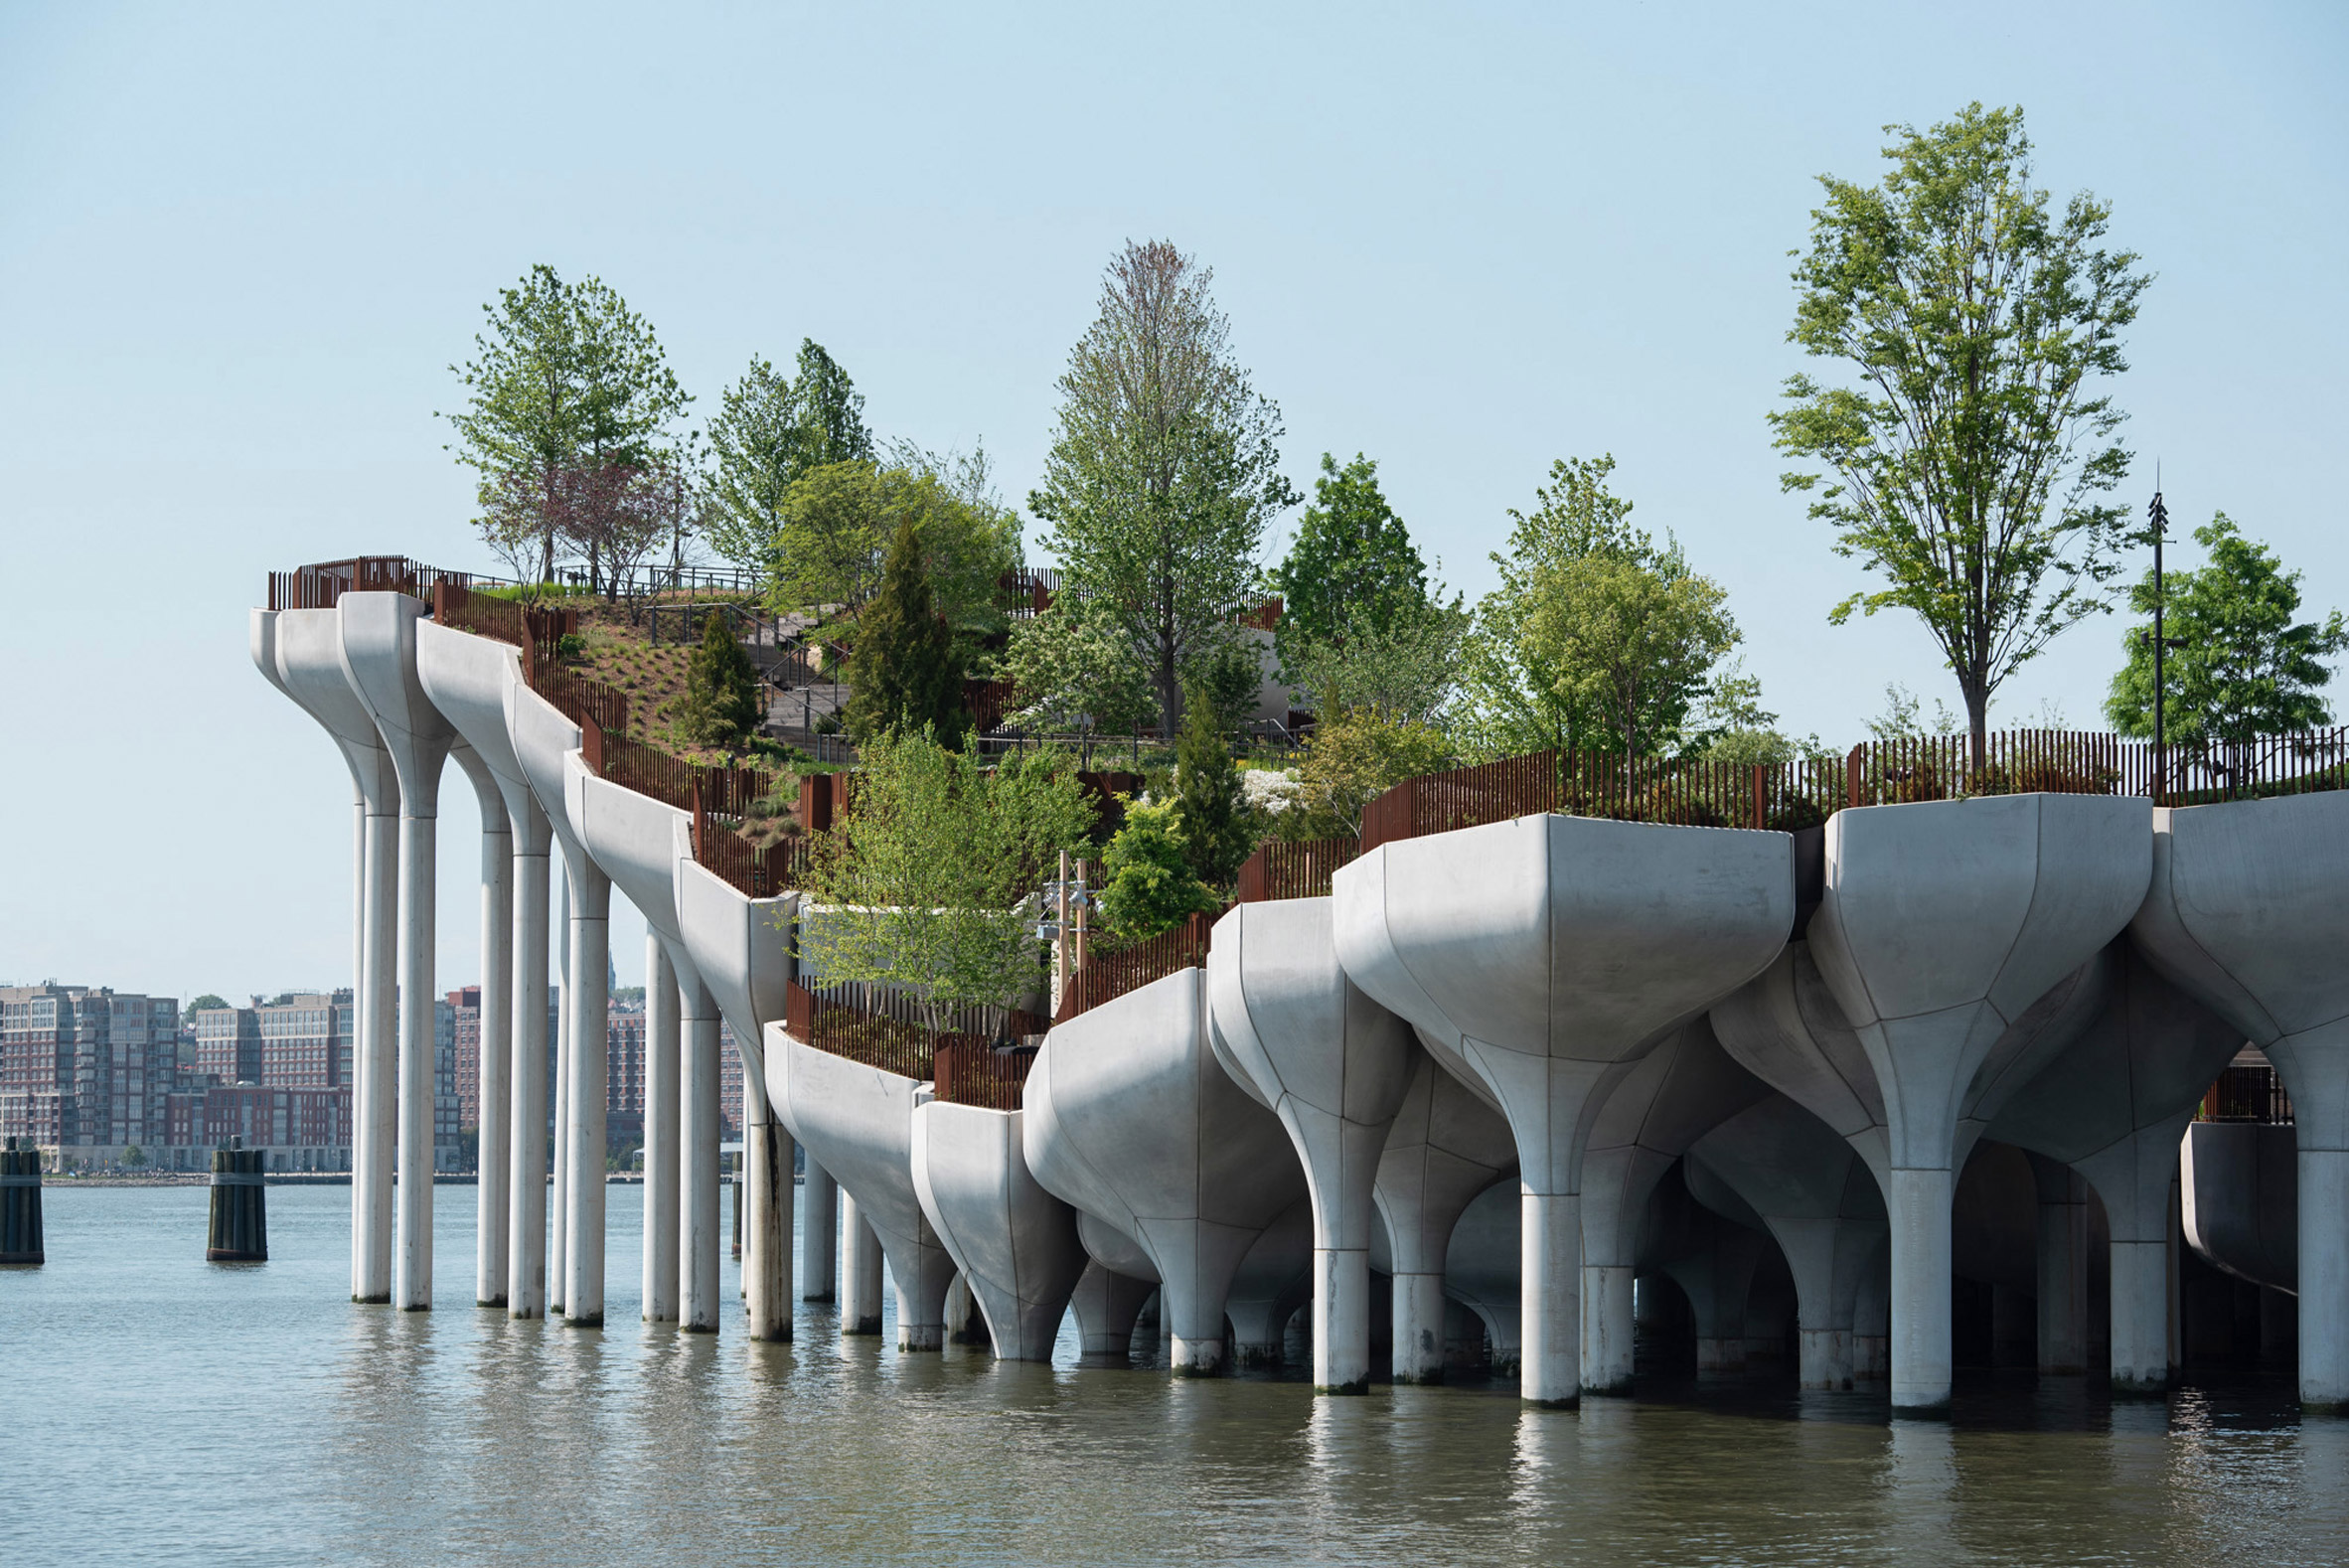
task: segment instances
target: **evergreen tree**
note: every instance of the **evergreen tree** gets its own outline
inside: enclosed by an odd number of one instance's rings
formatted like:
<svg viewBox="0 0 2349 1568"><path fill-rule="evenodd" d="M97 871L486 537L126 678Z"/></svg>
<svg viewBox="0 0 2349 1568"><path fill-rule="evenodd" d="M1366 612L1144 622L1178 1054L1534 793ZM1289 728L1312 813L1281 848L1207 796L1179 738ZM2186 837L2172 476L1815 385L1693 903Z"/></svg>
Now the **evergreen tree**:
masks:
<svg viewBox="0 0 2349 1568"><path fill-rule="evenodd" d="M690 741L738 749L758 728L765 714L757 672L732 634L724 614L714 611L705 617L703 641L690 659L683 730Z"/></svg>
<svg viewBox="0 0 2349 1568"><path fill-rule="evenodd" d="M1243 786L1207 696L1194 688L1185 697L1185 716L1178 743L1175 785L1175 819L1186 860L1199 880L1213 888L1229 887L1240 865L1255 849L1254 821L1245 801Z"/></svg>
<svg viewBox="0 0 2349 1568"><path fill-rule="evenodd" d="M1194 912L1215 913L1221 903L1193 872L1174 823L1175 806L1130 802L1124 824L1112 839L1104 855L1105 881L1099 900L1108 931L1123 939L1138 941L1173 929Z"/></svg>
<svg viewBox="0 0 2349 1568"><path fill-rule="evenodd" d="M945 744L958 743L966 718L951 627L935 609L918 531L909 515L901 519L885 561L879 590L858 617L856 641L847 672L853 691L847 712L849 728L858 739L894 731L916 732L928 725Z"/></svg>

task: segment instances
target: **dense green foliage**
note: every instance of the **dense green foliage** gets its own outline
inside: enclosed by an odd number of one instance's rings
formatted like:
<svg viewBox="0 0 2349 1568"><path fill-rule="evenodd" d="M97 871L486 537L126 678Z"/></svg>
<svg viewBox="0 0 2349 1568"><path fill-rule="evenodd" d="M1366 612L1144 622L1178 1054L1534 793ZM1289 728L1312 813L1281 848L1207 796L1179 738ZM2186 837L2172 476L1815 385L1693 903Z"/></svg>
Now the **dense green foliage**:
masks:
<svg viewBox="0 0 2349 1568"><path fill-rule="evenodd" d="M1176 809L1173 803L1129 802L1124 823L1105 851L1100 906L1108 931L1125 940L1141 940L1173 929L1193 913L1214 913L1221 903L1193 871L1176 825Z"/></svg>
<svg viewBox="0 0 2349 1568"><path fill-rule="evenodd" d="M1257 821L1245 802L1241 779L1208 696L1194 687L1189 695L1177 748L1174 803L1176 827L1186 860L1196 877L1212 888L1227 888L1257 843Z"/></svg>
<svg viewBox="0 0 2349 1568"><path fill-rule="evenodd" d="M725 614L713 612L705 616L704 636L689 660L685 706L680 726L689 742L740 749L757 732L765 717L765 701L756 671L732 633Z"/></svg>
<svg viewBox="0 0 2349 1568"><path fill-rule="evenodd" d="M814 340L802 340L795 379L778 373L769 361L754 357L741 381L722 394L719 412L710 422L708 431L712 457L710 542L722 555L748 567L764 563L785 524L785 501L796 483L813 470L835 463L868 461L873 455L872 438L862 422L862 400L844 370Z"/></svg>
<svg viewBox="0 0 2349 1568"><path fill-rule="evenodd" d="M1786 488L1815 495L1808 513L1833 528L1837 551L1882 574L1887 586L1844 600L1832 618L1900 606L1923 619L1957 678L1979 756L1990 699L2002 681L2079 618L2108 607L2103 585L2117 568L2113 552L2126 541L2124 509L2102 500L2125 475L2130 457L2114 437L2124 415L2097 384L2125 370L2120 341L2148 281L2133 253L2100 248L2112 209L2084 192L2054 212L2048 191L2035 188L2021 109L1985 110L1976 102L1928 132L1892 126L1891 172L1874 187L1822 176L1825 204L1813 212L1812 244L1794 272L1801 298L1789 339L1813 356L1845 360L1856 386L1830 388L1801 374L1786 382L1787 407L1770 415L1780 448L1828 470L1786 474Z"/></svg>
<svg viewBox="0 0 2349 1568"><path fill-rule="evenodd" d="M911 514L900 517L876 593L858 617L855 644L846 674L854 691L846 714L850 732L860 740L893 731L917 733L927 730L949 744L959 743L966 717L952 630L934 606L930 580L923 562L920 537Z"/></svg>
<svg viewBox="0 0 2349 1568"><path fill-rule="evenodd" d="M1301 839L1359 836L1363 808L1385 790L1406 779L1447 769L1454 761L1450 739L1433 725L1363 705L1322 717L1313 731L1297 769L1296 806L1280 822L1284 836Z"/></svg>
<svg viewBox="0 0 2349 1568"><path fill-rule="evenodd" d="M1127 245L1106 270L1096 320L1077 344L1058 386L1062 400L1042 480L1029 497L1029 509L1049 527L1043 543L1061 561L1068 590L1094 599L1140 652L1161 706L1162 733L1172 735L1181 712L1182 689L1260 590L1255 560L1268 518L1297 500L1280 469L1278 408L1256 393L1228 348L1228 327L1208 291L1212 273L1165 241Z"/></svg>
<svg viewBox="0 0 2349 1568"><path fill-rule="evenodd" d="M2200 569L2166 572L2163 610L2168 648L2163 680L2165 737L2174 743L2236 742L2329 724L2333 714L2319 693L2332 676L2324 661L2349 651L2349 628L2337 610L2320 621L2294 621L2301 604L2300 573L2284 571L2274 552L2244 536L2223 512L2193 536L2209 552L2209 563ZM2129 590L2130 608L2145 619L2122 640L2128 661L2114 677L2105 711L2122 734L2147 737L2153 733L2152 614L2157 600L2150 572Z"/></svg>
<svg viewBox="0 0 2349 1568"><path fill-rule="evenodd" d="M861 459L814 467L793 484L784 499L778 531L769 537L763 557L772 603L778 611L860 603L874 591L899 525L910 522L916 529L936 608L958 632L989 632L1000 622L997 585L1003 573L1019 563L1019 523L988 489L986 454L942 458L900 446L887 464Z"/></svg>
<svg viewBox="0 0 2349 1568"><path fill-rule="evenodd" d="M1094 601L1064 593L1055 597L1045 611L1014 626L1002 669L1014 684L1018 723L1042 732L1082 732L1086 737L1086 761L1094 737L1125 736L1150 718L1156 706L1144 661L1117 621Z"/></svg>
<svg viewBox="0 0 2349 1568"><path fill-rule="evenodd" d="M1393 511L1378 484L1375 462L1360 454L1342 468L1325 452L1313 502L1300 515L1297 534L1285 558L1270 574L1270 585L1285 601L1280 633L1283 644L1340 642L1364 629L1384 633L1400 618L1418 613L1428 600L1426 569L1401 518Z"/></svg>
<svg viewBox="0 0 2349 1568"><path fill-rule="evenodd" d="M1565 700L1600 714L1609 737L1627 756L1655 751L1677 740L1690 694L1701 691L1711 670L1738 640L1738 632L1724 609L1725 592L1708 577L1665 573L1621 553L1601 552L1562 562L1540 575L1528 631L1532 644L1547 651L1555 688Z"/></svg>
<svg viewBox="0 0 2349 1568"><path fill-rule="evenodd" d="M1071 770L1047 757L1012 758L993 770L939 744L934 734L878 733L861 748L861 769L844 821L820 842L811 882L819 912L802 920L803 962L822 980L900 986L940 1010L963 1003L997 1010L1020 1006L1043 982L1042 948L1034 934L1034 896L1063 852L1083 853L1092 825L1092 809Z"/></svg>

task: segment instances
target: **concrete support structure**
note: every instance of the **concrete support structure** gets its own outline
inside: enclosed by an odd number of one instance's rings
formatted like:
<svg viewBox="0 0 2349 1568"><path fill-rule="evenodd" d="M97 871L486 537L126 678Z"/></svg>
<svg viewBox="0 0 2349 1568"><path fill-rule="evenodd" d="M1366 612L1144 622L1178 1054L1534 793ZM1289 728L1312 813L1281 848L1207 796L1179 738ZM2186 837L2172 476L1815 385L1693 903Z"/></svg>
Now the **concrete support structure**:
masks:
<svg viewBox="0 0 2349 1568"><path fill-rule="evenodd" d="M1367 994L1420 1026L1423 1040L1452 1071L1481 1078L1507 1115L1518 1147L1522 1186L1522 1396L1537 1403L1570 1404L1580 1397L1581 1157L1591 1111L1667 1029L1751 978L1782 949L1795 914L1795 866L1789 836L1539 816L1383 845L1335 873L1336 943L1344 970Z"/></svg>
<svg viewBox="0 0 2349 1568"><path fill-rule="evenodd" d="M646 945L646 1052L643 1166L644 1221L642 1316L647 1323L678 1322L680 1307L680 1250L681 1212L679 1143L681 1134L680 1093L681 1008L677 970L660 935L648 930Z"/></svg>
<svg viewBox="0 0 2349 1568"><path fill-rule="evenodd" d="M1313 1200L1314 1386L1324 1393L1366 1393L1370 1369L1370 1247L1378 1161L1420 1055L1407 1025L1350 984L1335 960L1330 898L1244 903L1223 916L1214 929L1206 971L1215 1054L1234 1080L1279 1117L1305 1173Z"/></svg>
<svg viewBox="0 0 2349 1568"><path fill-rule="evenodd" d="M426 606L398 592L356 592L343 595L337 608L345 670L353 691L376 724L399 780L398 964L397 1139L399 1181L396 1199L393 1305L403 1310L428 1310L432 1302L432 1225L434 1118L437 811L440 776L456 734L420 685L417 669L417 627Z"/></svg>
<svg viewBox="0 0 2349 1568"><path fill-rule="evenodd" d="M566 1001L557 1014L550 1136L549 1203L550 1215L548 1255L548 1314L558 1315L563 1311L568 1192L568 1139L569 1076L574 1056L571 1046L572 1010L567 1003L570 969L571 925L568 913L571 906L570 873L566 863L556 885L557 900L552 916L556 933L555 967Z"/></svg>
<svg viewBox="0 0 2349 1568"><path fill-rule="evenodd" d="M2043 1375L2078 1375L2087 1371L2089 1327L2090 1192L2087 1182L2069 1165L2033 1154L2031 1163L2038 1195L2036 1242L2037 1288L2035 1293L2037 1369Z"/></svg>
<svg viewBox="0 0 2349 1568"><path fill-rule="evenodd" d="M934 1101L917 1105L912 1112L911 1175L924 1215L960 1272L959 1278L983 1316L998 1358L1048 1362L1073 1291L1089 1262L1078 1236L1073 1208L1041 1187L1027 1170L1022 1150L1022 1114Z"/></svg>
<svg viewBox="0 0 2349 1568"><path fill-rule="evenodd" d="M1027 1166L1042 1187L1137 1243L1162 1281L1173 1370L1178 1375L1216 1374L1228 1361L1223 1318L1234 1275L1263 1231L1306 1191L1305 1177L1279 1120L1237 1086L1210 1053L1203 972L1186 968L1056 1025L1039 1051L1024 1090L1023 1143Z"/></svg>
<svg viewBox="0 0 2349 1568"><path fill-rule="evenodd" d="M2180 1144L2182 1232L2186 1241L2202 1259L2225 1272L2258 1284L2269 1293L2289 1296L2297 1292L2298 1191L2294 1128L2288 1124L2194 1122Z"/></svg>
<svg viewBox="0 0 2349 1568"><path fill-rule="evenodd" d="M502 1309L508 1305L511 1172L509 1103L515 967L514 924L515 842L506 801L489 763L462 739L451 752L475 790L482 831L480 938L481 982L476 1080L479 1086L477 1169L476 1306Z"/></svg>
<svg viewBox="0 0 2349 1568"><path fill-rule="evenodd" d="M1585 1393L1629 1393L1634 1371L1634 1281L1644 1214L1657 1181L1702 1134L1771 1092L1723 1051L1702 1017L1681 1026L1634 1066L1597 1109L1583 1157L1582 1388Z"/></svg>
<svg viewBox="0 0 2349 1568"><path fill-rule="evenodd" d="M838 1189L841 1243L840 1323L844 1336L879 1335L882 1332L883 1255L878 1235L863 1217L853 1192L844 1187Z"/></svg>
<svg viewBox="0 0 2349 1568"><path fill-rule="evenodd" d="M839 1249L839 1194L836 1181L820 1163L804 1159L802 1237L801 1281L802 1299L811 1302L835 1302Z"/></svg>
<svg viewBox="0 0 2349 1568"><path fill-rule="evenodd" d="M526 792L517 816L515 892L515 982L513 999L510 1150L513 1163L510 1191L508 1308L512 1318L543 1319L547 1314L548 1150L548 1023L550 830L545 814Z"/></svg>
<svg viewBox="0 0 2349 1568"><path fill-rule="evenodd" d="M706 988L697 978L681 988L681 1060L679 1102L679 1221L680 1327L693 1332L717 1332L721 1312L721 1251L730 1244L720 1219L720 1171L719 1017Z"/></svg>
<svg viewBox="0 0 2349 1568"><path fill-rule="evenodd" d="M401 806L396 770L370 713L354 692L343 662L341 624L337 610L255 611L250 620L254 662L275 686L327 729L344 755L359 800L359 878L355 1013L352 1300L363 1303L388 1303L392 1299L394 1053L393 1033L397 947L397 828Z"/></svg>
<svg viewBox="0 0 2349 1568"><path fill-rule="evenodd" d="M1516 1153L1508 1125L1482 1085L1464 1083L1422 1050L1380 1156L1372 1194L1384 1222L1385 1255L1373 1250L1372 1267L1383 1264L1392 1281L1392 1378L1398 1384L1441 1382L1445 1373L1446 1257L1464 1211L1483 1192L1515 1174Z"/></svg>
<svg viewBox="0 0 2349 1568"><path fill-rule="evenodd" d="M2332 792L2156 811L2152 889L2130 931L2141 952L2175 984L2243 1032L2268 1055L2292 1099L2297 1159L2298 1382L2304 1408L2333 1411L2349 1408L2349 970L2341 962L2349 914L2340 892L2349 883L2349 793Z"/></svg>
<svg viewBox="0 0 2349 1568"><path fill-rule="evenodd" d="M1092 1367L1125 1366L1130 1363L1130 1348L1137 1321L1156 1287L1153 1282L1118 1273L1089 1257L1069 1302L1078 1319L1080 1342L1080 1365Z"/></svg>
<svg viewBox="0 0 2349 1568"><path fill-rule="evenodd" d="M2150 810L2142 800L2089 796L2020 795L1845 810L1826 825L1824 897L1807 933L1819 970L1859 1039L1884 1098L1889 1159L1885 1189L1891 1227L1892 1400L1897 1411L1933 1414L1947 1409L1951 1381L1951 1206L1961 1150L1959 1125L1980 1071L2023 1014L2119 932L2142 901L2151 867Z"/></svg>
<svg viewBox="0 0 2349 1568"><path fill-rule="evenodd" d="M607 1062L610 878L584 855L569 869L569 966L563 995L570 1043L565 1134L563 1322L574 1327L600 1327L604 1313L605 1172L607 1157Z"/></svg>

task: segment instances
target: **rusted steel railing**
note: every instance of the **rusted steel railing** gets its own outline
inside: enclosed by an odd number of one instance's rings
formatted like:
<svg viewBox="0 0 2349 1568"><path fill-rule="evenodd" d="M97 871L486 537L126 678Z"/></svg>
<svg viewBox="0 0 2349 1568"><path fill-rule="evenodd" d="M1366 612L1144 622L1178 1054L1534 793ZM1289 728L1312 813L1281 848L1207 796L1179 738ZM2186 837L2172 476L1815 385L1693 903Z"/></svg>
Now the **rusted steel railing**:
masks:
<svg viewBox="0 0 2349 1568"><path fill-rule="evenodd" d="M1160 935L1106 952L1096 936L1083 962L1069 978L1053 1022L1064 1022L1114 999L1186 968L1204 965L1214 916L1196 912L1178 926Z"/></svg>
<svg viewBox="0 0 2349 1568"><path fill-rule="evenodd" d="M2204 1097L2196 1118L2202 1121L2276 1123L2288 1124L2294 1121L2292 1104L2272 1066L2235 1065L2224 1068Z"/></svg>
<svg viewBox="0 0 2349 1568"><path fill-rule="evenodd" d="M355 591L392 591L429 599L442 582L463 586L472 580L472 574L434 567L403 556L364 556L300 566L291 571L268 573L268 610L332 609L343 593Z"/></svg>
<svg viewBox="0 0 2349 1568"><path fill-rule="evenodd" d="M933 1026L931 1007L896 991L854 984L812 989L794 981L786 989L785 1031L809 1046L901 1076L940 1084L937 1097L1003 1109L1016 1108L1031 1052L1023 1046L1046 1027L1044 1019L1022 1011L958 1006L943 1010L943 1027ZM998 1052L997 1041L1019 1042L1013 1050Z"/></svg>
<svg viewBox="0 0 2349 1568"><path fill-rule="evenodd" d="M1353 837L1301 842L1268 841L1260 845L1237 872L1236 901L1243 903L1281 899L1330 896L1333 871L1360 856L1361 842Z"/></svg>
<svg viewBox="0 0 2349 1568"><path fill-rule="evenodd" d="M1546 813L1694 826L1792 830L1816 825L1841 804L1842 770L1829 761L1801 761L1778 767L1550 750L1409 779L1373 799L1364 809L1361 840L1364 851L1394 841Z"/></svg>
<svg viewBox="0 0 2349 1568"><path fill-rule="evenodd" d="M934 1054L932 1074L935 1097L942 1101L1003 1111L1018 1110L1022 1104L1023 1087L1036 1056L1033 1048L996 1049L977 1039L952 1038L941 1043Z"/></svg>

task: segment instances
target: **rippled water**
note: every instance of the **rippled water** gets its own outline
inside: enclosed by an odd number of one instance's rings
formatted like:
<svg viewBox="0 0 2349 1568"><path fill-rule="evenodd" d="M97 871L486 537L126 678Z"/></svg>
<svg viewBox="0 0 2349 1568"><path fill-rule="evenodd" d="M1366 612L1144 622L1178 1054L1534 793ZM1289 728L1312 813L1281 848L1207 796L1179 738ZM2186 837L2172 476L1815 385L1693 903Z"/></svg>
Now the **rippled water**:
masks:
<svg viewBox="0 0 2349 1568"><path fill-rule="evenodd" d="M1525 1411L1501 1388L1409 1389L1318 1402L1299 1381L1171 1382L1162 1372L1076 1370L997 1364L977 1349L907 1357L871 1339L841 1341L829 1307L801 1307L795 1346L751 1344L735 1311L716 1339L638 1325L639 1188L611 1189L610 1324L603 1332L525 1324L463 1305L408 1316L348 1304L348 1188L270 1189L270 1264L205 1265L203 1188L49 1189L47 1268L0 1272L0 1562L1056 1563L1261 1562L1735 1563L2337 1563L2349 1559L2349 1422L2300 1422L2277 1389L2188 1390L2162 1405L2109 1407L2074 1383L2036 1389L2028 1378L1962 1389L1955 1423L1885 1425L1882 1404L1854 1396L1800 1397L1788 1384L1680 1384L1567 1413ZM474 1188L437 1190L441 1297L469 1294Z"/></svg>

